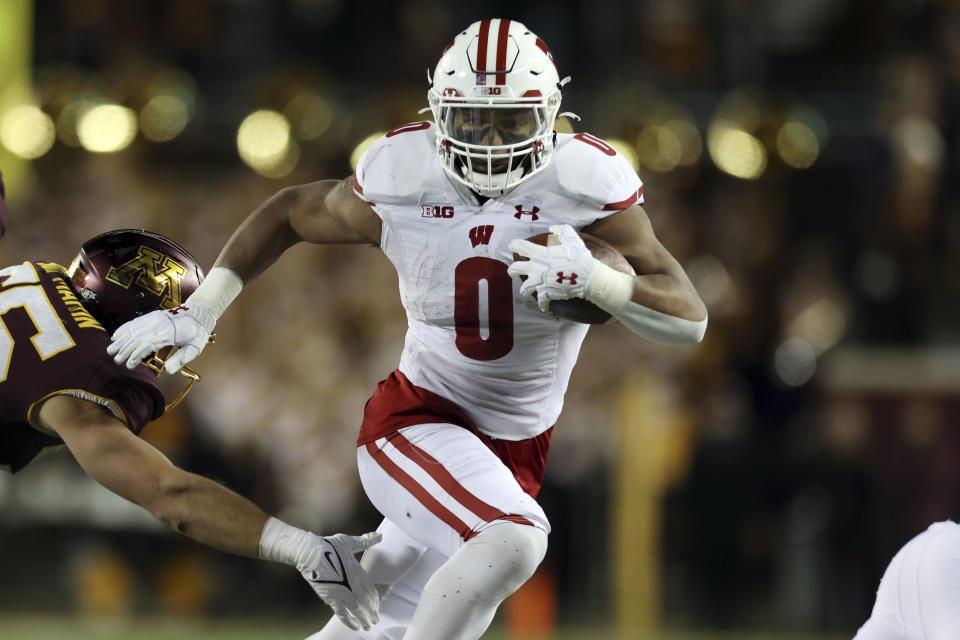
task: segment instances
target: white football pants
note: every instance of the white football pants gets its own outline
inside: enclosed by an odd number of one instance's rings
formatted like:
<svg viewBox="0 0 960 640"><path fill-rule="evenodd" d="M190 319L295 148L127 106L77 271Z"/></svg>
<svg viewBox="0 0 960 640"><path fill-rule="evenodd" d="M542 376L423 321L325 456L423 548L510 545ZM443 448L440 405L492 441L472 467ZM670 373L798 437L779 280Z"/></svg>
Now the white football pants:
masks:
<svg viewBox="0 0 960 640"><path fill-rule="evenodd" d="M488 626L499 603L530 577L545 554L549 523L539 504L521 489L510 471L479 439L462 427L448 424L425 424L408 427L357 450L361 481L370 500L386 518L379 528L384 540L366 552L361 562L377 585L381 596L380 622L367 633L348 630L334 617L322 630L307 640L466 640L478 638Z"/></svg>
<svg viewBox="0 0 960 640"><path fill-rule="evenodd" d="M861 627L854 640L960 640L960 525L950 521L933 523L927 530L910 540L895 556L885 572L878 589L876 601L870 619Z"/></svg>

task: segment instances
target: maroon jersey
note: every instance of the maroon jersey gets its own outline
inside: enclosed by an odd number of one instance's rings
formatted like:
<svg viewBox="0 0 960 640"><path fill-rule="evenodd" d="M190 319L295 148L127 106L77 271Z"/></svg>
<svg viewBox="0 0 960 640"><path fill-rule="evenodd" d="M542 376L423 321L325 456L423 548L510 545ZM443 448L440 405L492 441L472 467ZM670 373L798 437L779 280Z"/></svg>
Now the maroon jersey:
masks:
<svg viewBox="0 0 960 640"><path fill-rule="evenodd" d="M13 472L22 469L45 448L62 444L61 440L34 427L42 401L54 395L69 395L100 404L138 435L143 426L163 413L164 399L155 374L142 365L131 371L114 363L106 353L109 335L78 301L63 267L53 263L27 262L0 271L0 468Z"/></svg>

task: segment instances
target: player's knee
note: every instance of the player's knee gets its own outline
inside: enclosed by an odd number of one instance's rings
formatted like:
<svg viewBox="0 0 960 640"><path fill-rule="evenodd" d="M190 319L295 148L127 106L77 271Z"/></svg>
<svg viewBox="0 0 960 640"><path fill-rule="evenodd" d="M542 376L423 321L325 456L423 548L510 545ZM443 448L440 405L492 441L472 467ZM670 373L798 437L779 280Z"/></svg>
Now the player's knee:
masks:
<svg viewBox="0 0 960 640"><path fill-rule="evenodd" d="M466 544L487 547L490 556L498 560L491 568L498 574L502 584L516 585L512 588L517 588L531 576L544 558L547 547L547 534L537 527L509 522L505 522L487 529Z"/></svg>

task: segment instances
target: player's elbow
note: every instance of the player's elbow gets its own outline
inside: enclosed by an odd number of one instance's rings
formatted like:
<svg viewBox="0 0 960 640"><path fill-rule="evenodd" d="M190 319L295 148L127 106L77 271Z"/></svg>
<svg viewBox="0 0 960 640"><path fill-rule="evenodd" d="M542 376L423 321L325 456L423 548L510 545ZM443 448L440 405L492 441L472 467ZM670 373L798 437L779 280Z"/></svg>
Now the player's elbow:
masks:
<svg viewBox="0 0 960 640"><path fill-rule="evenodd" d="M698 344L703 340L707 325L707 319L697 322L677 318L674 322L665 323L668 326L662 326L652 330L646 327L635 332L642 336L665 345L676 346L690 346Z"/></svg>
<svg viewBox="0 0 960 640"><path fill-rule="evenodd" d="M681 344L684 346L693 346L701 343L705 335L707 323L703 322L701 326L696 330L691 332L685 336L684 335L685 341Z"/></svg>
<svg viewBox="0 0 960 640"><path fill-rule="evenodd" d="M677 325L677 334L678 344L684 346L689 346L701 343L705 335L708 323L708 317L704 308L704 314L702 320L698 321L686 321Z"/></svg>
<svg viewBox="0 0 960 640"><path fill-rule="evenodd" d="M173 530L189 535L192 525L190 502L192 487L190 475L178 469L176 473L167 474L156 482L154 490L143 506L149 510L156 517Z"/></svg>
<svg viewBox="0 0 960 640"><path fill-rule="evenodd" d="M620 310L616 317L628 328L641 337L663 344L677 346L688 346L700 343L704 336L708 323L708 319L705 310L701 320L696 321L654 310L635 303L630 303Z"/></svg>

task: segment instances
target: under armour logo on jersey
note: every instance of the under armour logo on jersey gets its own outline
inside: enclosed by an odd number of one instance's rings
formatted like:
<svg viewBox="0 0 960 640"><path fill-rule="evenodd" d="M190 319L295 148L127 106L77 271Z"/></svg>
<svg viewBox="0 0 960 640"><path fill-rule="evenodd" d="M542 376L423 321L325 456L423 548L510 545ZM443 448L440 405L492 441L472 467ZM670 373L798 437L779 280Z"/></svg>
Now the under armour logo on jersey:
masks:
<svg viewBox="0 0 960 640"><path fill-rule="evenodd" d="M174 315L178 315L179 311L184 311L189 310L189 307L185 306L186 305L182 305L175 308L171 309L168 310L168 312Z"/></svg>
<svg viewBox="0 0 960 640"><path fill-rule="evenodd" d="M514 215L515 219L521 220L523 215L531 215L531 221L535 221L539 219L538 213L540 210L538 206L533 206L532 210L524 210L522 205L515 205L516 212Z"/></svg>
<svg viewBox="0 0 960 640"><path fill-rule="evenodd" d="M427 205L422 205L422 210L421 217L428 218L453 218L455 212L453 206Z"/></svg>
<svg viewBox="0 0 960 640"><path fill-rule="evenodd" d="M565 276L563 271L557 273L557 284L562 284L565 280L569 281L569 285L577 285L577 280L578 274L573 273L569 276Z"/></svg>
<svg viewBox="0 0 960 640"><path fill-rule="evenodd" d="M490 241L494 227L494 225L482 225L470 229L469 236L471 243L474 248L481 244L488 245Z"/></svg>

